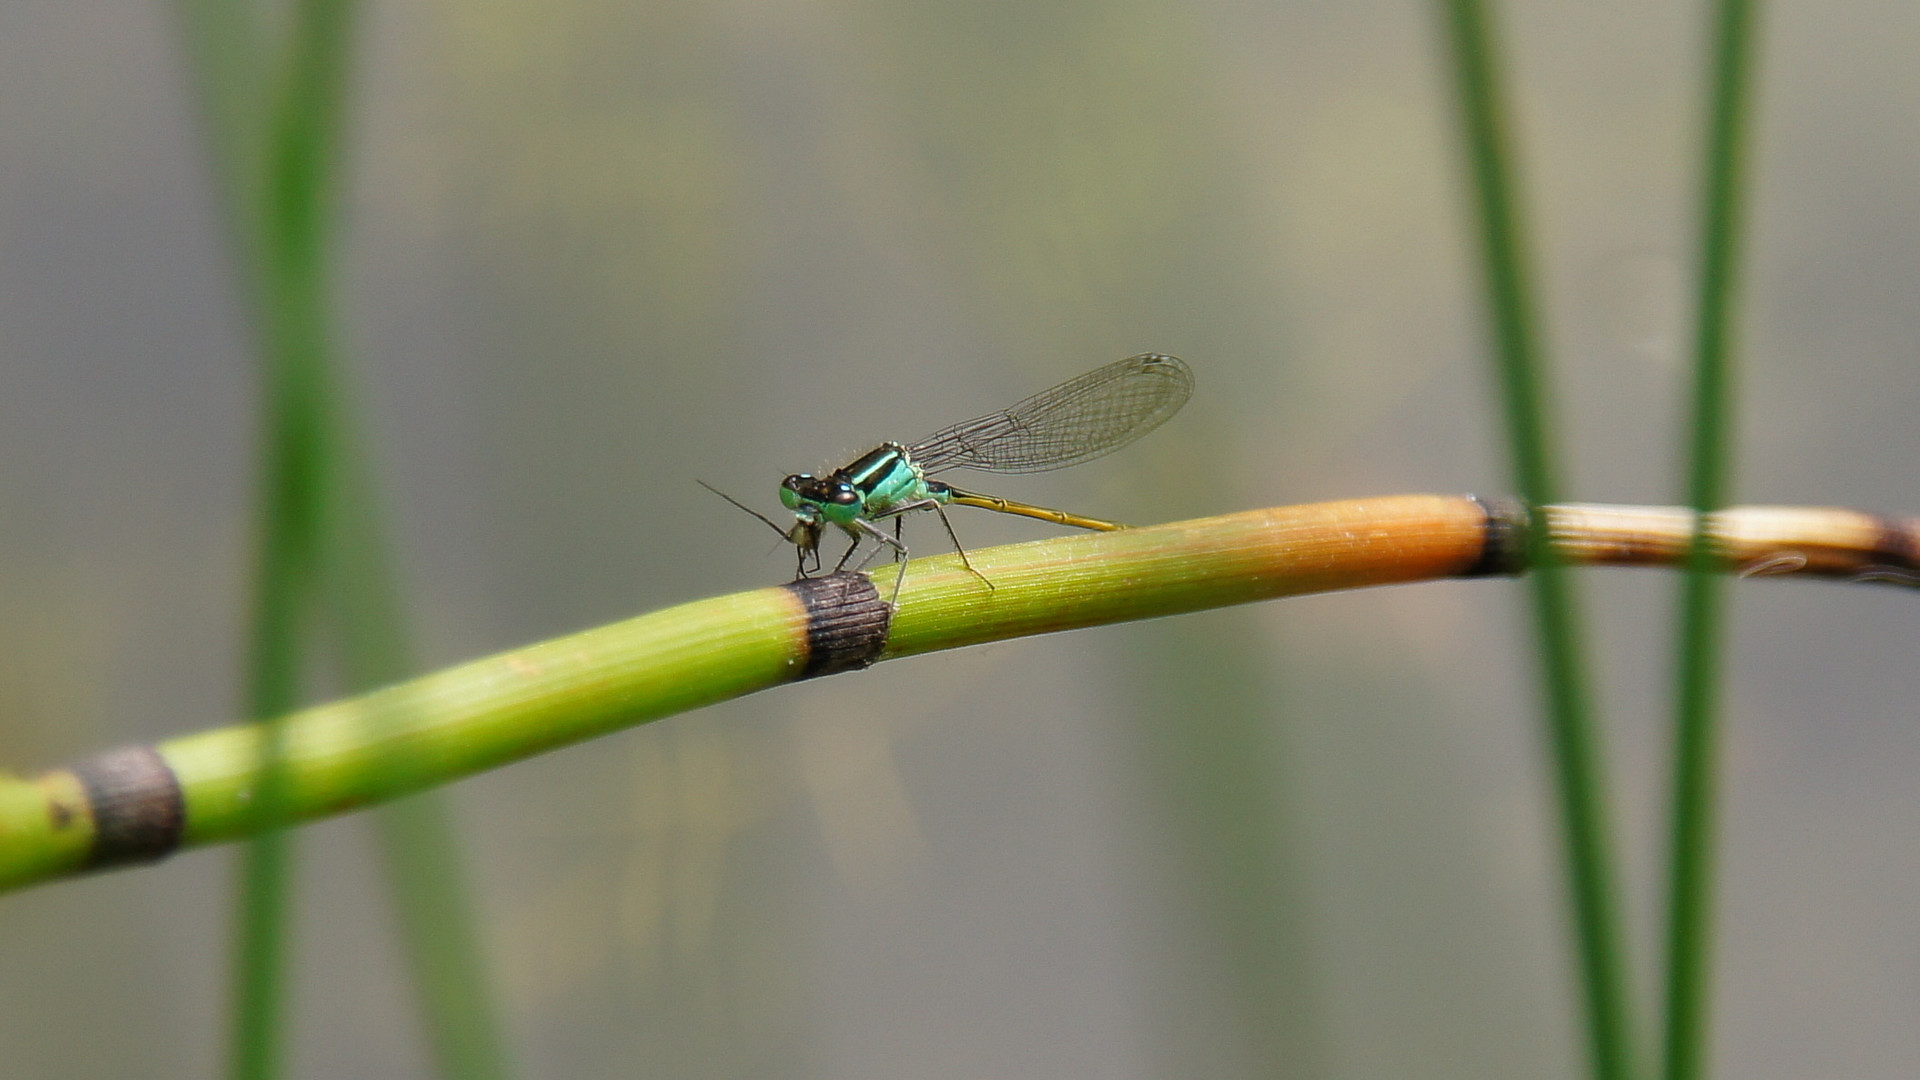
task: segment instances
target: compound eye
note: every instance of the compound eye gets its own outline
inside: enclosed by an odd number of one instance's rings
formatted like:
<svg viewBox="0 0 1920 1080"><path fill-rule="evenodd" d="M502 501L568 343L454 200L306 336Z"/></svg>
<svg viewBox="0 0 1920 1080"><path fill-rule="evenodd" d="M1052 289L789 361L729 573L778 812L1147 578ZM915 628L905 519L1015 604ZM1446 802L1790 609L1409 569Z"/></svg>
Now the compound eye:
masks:
<svg viewBox="0 0 1920 1080"><path fill-rule="evenodd" d="M820 481L809 474L793 474L782 480L780 488L780 497L783 505L790 510L797 510L804 502L818 502Z"/></svg>

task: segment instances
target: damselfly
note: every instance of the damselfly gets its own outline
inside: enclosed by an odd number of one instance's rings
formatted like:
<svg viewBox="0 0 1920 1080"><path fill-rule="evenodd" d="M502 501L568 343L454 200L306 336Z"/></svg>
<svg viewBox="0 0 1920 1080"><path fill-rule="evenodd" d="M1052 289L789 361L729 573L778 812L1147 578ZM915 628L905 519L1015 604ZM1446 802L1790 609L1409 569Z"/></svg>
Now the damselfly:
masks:
<svg viewBox="0 0 1920 1080"><path fill-rule="evenodd" d="M966 568L991 588L993 584L974 569L943 510L948 505L972 506L1091 530L1116 530L1124 525L963 489L930 477L951 468L1017 474L1058 469L1101 457L1145 435L1175 414L1191 396L1194 374L1184 361L1169 355L1144 354L1101 367L1031 397L1007 409L957 424L912 443L886 442L826 476L794 473L782 481L779 496L796 521L785 529L721 492L714 492L767 523L796 547L799 578L820 570L819 542L828 525L839 528L853 541L834 569L840 571L869 537L892 550L900 568L893 592L897 599L910 551L900 537L905 514L930 509L939 516ZM875 525L888 519L895 521L892 536Z"/></svg>

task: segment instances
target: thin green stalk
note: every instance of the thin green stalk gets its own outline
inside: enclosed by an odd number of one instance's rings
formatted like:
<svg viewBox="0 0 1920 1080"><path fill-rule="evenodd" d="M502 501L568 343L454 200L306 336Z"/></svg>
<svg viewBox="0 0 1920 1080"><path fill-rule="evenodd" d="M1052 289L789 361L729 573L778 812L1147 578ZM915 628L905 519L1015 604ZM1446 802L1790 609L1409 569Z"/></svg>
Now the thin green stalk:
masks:
<svg viewBox="0 0 1920 1080"><path fill-rule="evenodd" d="M261 322L266 386L265 443L248 699L250 714L267 720L259 746L260 782L251 809L260 833L242 863L228 1071L241 1080L267 1080L283 1072L290 847L284 828L290 797L284 717L298 704L303 630L310 623L327 474L330 401L326 392L326 253L352 7L343 0L301 0L294 10L290 57L267 135L259 256L266 279Z"/></svg>
<svg viewBox="0 0 1920 1080"><path fill-rule="evenodd" d="M1726 504L1731 472L1731 337L1736 298L1754 13L1747 0L1720 0L1713 39L1711 110L1707 137L1688 495L1697 523L1682 587L1675 717L1676 745L1670 857L1664 1069L1666 1080L1691 1080L1704 1074L1712 917L1715 790L1724 588L1714 571L1715 553L1706 517Z"/></svg>
<svg viewBox="0 0 1920 1080"><path fill-rule="evenodd" d="M380 854L412 970L421 1010L443 1077L481 1080L506 1075L505 1061L449 816L430 793L389 808L374 820ZM325 493L324 594L332 621L327 629L344 683L356 691L399 680L414 668L371 475L343 403L335 393L322 440L332 448L333 472ZM233 0L177 0L178 17L200 86L211 151L219 167L243 281L255 289L255 308L267 308L265 244L266 156L261 148L268 132L266 58L281 51L264 47L253 6Z"/></svg>
<svg viewBox="0 0 1920 1080"><path fill-rule="evenodd" d="M820 673L821 648L855 647L860 659L886 659L992 641L1326 590L1519 571L1519 560L1489 559L1488 546L1513 530L1491 525L1488 505L1467 497L1419 495L1258 510L1214 518L971 551L972 564L996 586L991 592L953 556L914 559L891 623L847 622L841 609L809 599L810 590L855 579L844 576L693 602L432 673L355 698L301 710L280 727L289 817L306 822L385 802L574 742ZM244 839L259 827L254 795L260 779L262 724L242 724L172 739L152 748L184 815L168 821L164 848L114 852L98 851L100 816L82 782L87 761L31 779L0 777L0 889L205 844ZM869 607L883 609L895 575L891 566L873 571Z"/></svg>
<svg viewBox="0 0 1920 1080"><path fill-rule="evenodd" d="M1364 587L1527 572L1526 510L1516 501L1437 495L1407 495L1245 511L1222 516L971 551L972 572L954 555L916 559L889 619L893 567L701 600L522 648L293 714L280 725L288 818L312 821L392 800L582 740L801 679L921 653L1281 597ZM179 848L244 839L261 826L254 799L261 777L263 724L239 724L144 747L119 748L30 779L0 773L0 890L165 856ZM1885 537L1920 538L1920 522L1828 508L1745 507L1714 515L1723 573L1795 555L1777 574L1912 587L1920 565ZM1547 512L1557 556L1570 564L1679 568L1689 558L1693 514L1684 508L1563 505Z"/></svg>
<svg viewBox="0 0 1920 1080"><path fill-rule="evenodd" d="M1567 870L1579 945L1593 1075L1601 1080L1624 1080L1632 1071L1629 999L1601 764L1580 637L1575 590L1567 571L1555 564L1537 509L1530 540L1536 573L1532 577L1533 604L1568 859ZM1479 217L1481 257L1497 346L1495 350L1513 465L1522 496L1536 509L1558 501L1555 459L1548 433L1545 377L1512 166L1506 116L1498 82L1495 36L1489 15L1478 0L1447 0L1444 6L1454 76Z"/></svg>
<svg viewBox="0 0 1920 1080"><path fill-rule="evenodd" d="M272 51L264 48L256 5L243 0L174 0L177 24L197 94L200 115L221 193L233 246L241 255L241 283L249 287L257 286L260 278L264 155L261 144L267 130L263 87L270 84L263 71ZM249 299L257 309L263 299L255 295Z"/></svg>
<svg viewBox="0 0 1920 1080"><path fill-rule="evenodd" d="M377 844L427 1034L441 1075L449 1080L502 1080L510 1074L468 892L457 836L441 796L427 792L382 808L374 817ZM352 690L365 691L400 681L416 669L378 503L359 440L340 430L337 436L336 480L330 491L326 556L331 633L344 681ZM344 428L344 412L335 413Z"/></svg>
<svg viewBox="0 0 1920 1080"><path fill-rule="evenodd" d="M298 703L303 629L311 606L319 496L325 453L319 441L318 406L303 389L299 372L273 363L267 423L270 430L261 494L261 518L246 698L250 714L267 717L260 747L262 777L254 807L262 830L244 858L239 896L231 1072L241 1078L277 1076L281 1041L278 1018L282 1010L290 840L280 827L287 799L281 763L285 753L282 720ZM294 360L290 352L280 352L281 360Z"/></svg>

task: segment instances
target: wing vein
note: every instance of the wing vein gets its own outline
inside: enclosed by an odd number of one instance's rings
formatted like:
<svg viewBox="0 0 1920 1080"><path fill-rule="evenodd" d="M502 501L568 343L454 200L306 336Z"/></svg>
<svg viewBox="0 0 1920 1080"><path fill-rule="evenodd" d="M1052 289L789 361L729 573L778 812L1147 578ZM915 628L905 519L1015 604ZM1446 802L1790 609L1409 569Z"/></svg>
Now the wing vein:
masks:
<svg viewBox="0 0 1920 1080"><path fill-rule="evenodd" d="M1098 458L1140 438L1173 416L1192 395L1193 371L1180 358L1159 354L1144 354L1109 364L1027 398L1010 408L953 425L908 446L909 457L928 473L955 468L1007 473L1036 472L1062 468Z"/></svg>

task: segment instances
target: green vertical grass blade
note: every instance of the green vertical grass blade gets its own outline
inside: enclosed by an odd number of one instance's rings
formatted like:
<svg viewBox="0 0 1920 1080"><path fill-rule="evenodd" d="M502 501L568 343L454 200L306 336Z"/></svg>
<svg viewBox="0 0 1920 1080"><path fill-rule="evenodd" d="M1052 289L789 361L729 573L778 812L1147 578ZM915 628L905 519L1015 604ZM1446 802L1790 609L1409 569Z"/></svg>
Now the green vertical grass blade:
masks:
<svg viewBox="0 0 1920 1080"><path fill-rule="evenodd" d="M442 1076L452 1080L501 1080L510 1075L479 946L455 834L442 796L428 792L381 809L373 817L383 866L429 1039ZM416 670L378 502L358 440L337 432L336 477L329 502L326 583L333 623L331 636L345 683L357 691L401 681Z"/></svg>
<svg viewBox="0 0 1920 1080"><path fill-rule="evenodd" d="M352 6L340 0L303 0L295 7L289 61L265 140L258 268L264 277L259 316L265 366L264 459L247 707L269 726L262 750L266 763L255 806L268 830L250 846L242 866L229 1064L230 1075L248 1080L276 1077L284 1070L289 835L275 826L287 797L275 761L283 748L278 718L298 705L303 629L309 625L327 476L331 403L326 392L327 309L325 256Z"/></svg>
<svg viewBox="0 0 1920 1080"><path fill-rule="evenodd" d="M1298 844L1274 791L1272 714L1249 689L1260 663L1249 620L1237 615L1234 620L1136 638L1148 677L1141 680L1136 709L1148 719L1137 729L1146 771L1166 806L1159 813L1167 831L1166 874L1173 902L1201 935L1196 944L1213 974L1202 989L1183 991L1174 1002L1159 1006L1154 1022L1169 1026L1161 1059L1163 1075L1256 1076L1298 1080L1328 1075L1324 1016L1311 982L1312 936L1301 893Z"/></svg>
<svg viewBox="0 0 1920 1080"><path fill-rule="evenodd" d="M331 60L305 52L306 75L290 74L276 101L270 61L288 50L268 47L254 7L231 0L179 0L177 12L197 79L245 283L252 292L264 338L283 344L275 356L305 356L279 400L318 403L311 439L324 466L309 497L323 503L319 548L292 561L321 564L334 651L347 686L359 690L399 679L413 670L407 634L388 563L373 485L342 403L330 384L333 366L324 331L325 198L334 172L330 147L337 127L350 10L333 13L332 45L308 37L291 48L331 47ZM384 810L374 818L380 849L431 1044L444 1077L481 1079L507 1075L451 828L435 793ZM236 1055L257 1062L245 1069L273 1071L271 1024L279 1010L280 952L268 944L284 937L285 840L275 836L250 857L243 919L236 1002L252 1002L248 1020L236 1025ZM291 607L300 626L311 606L280 597L267 604L269 571L262 567L262 607L278 614ZM323 110L296 118L290 95L311 92L304 106ZM307 347L276 335L284 331L297 338L302 318L310 330ZM312 33L314 13L303 9L297 29ZM287 296L303 279L311 283L307 299ZM315 203L317 216L297 210L302 201ZM313 527L309 500L300 530ZM299 266L302 250L315 261Z"/></svg>
<svg viewBox="0 0 1920 1080"><path fill-rule="evenodd" d="M1711 923L1716 760L1724 585L1712 568L1713 551L1704 528L1696 528L1688 568L1682 580L1675 734L1676 745L1670 850L1664 1074L1670 1080L1689 1080L1704 1074ZM1734 316L1754 14L1746 0L1720 0L1713 39L1711 110L1707 137L1688 493L1697 521L1726 504L1730 478L1731 327Z"/></svg>
<svg viewBox="0 0 1920 1080"><path fill-rule="evenodd" d="M254 6L244 0L175 0L176 18L196 89L203 122L234 245L241 254L241 280L251 288L259 279L264 154L261 144L266 128L263 59L267 55Z"/></svg>
<svg viewBox="0 0 1920 1080"><path fill-rule="evenodd" d="M500 1080L513 1075L499 1030L489 972L483 960L459 848L448 840L454 833L445 802L438 793L426 793L381 809L375 818L389 885L430 1043L441 1076L454 1080Z"/></svg>
<svg viewBox="0 0 1920 1080"><path fill-rule="evenodd" d="M1549 439L1543 365L1508 145L1505 113L1497 82L1494 34L1487 12L1478 0L1446 0L1444 15L1479 219L1481 256L1497 345L1496 353L1511 455L1521 493L1536 511L1529 542L1536 571L1531 578L1534 615L1544 678L1586 1003L1592 1073L1602 1080L1620 1080L1630 1075L1632 1062L1628 997L1601 766L1580 639L1574 588L1567 571L1555 563L1536 509L1559 500L1559 491Z"/></svg>

